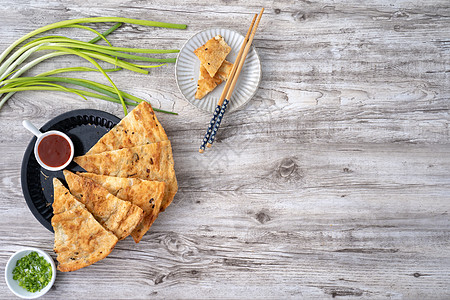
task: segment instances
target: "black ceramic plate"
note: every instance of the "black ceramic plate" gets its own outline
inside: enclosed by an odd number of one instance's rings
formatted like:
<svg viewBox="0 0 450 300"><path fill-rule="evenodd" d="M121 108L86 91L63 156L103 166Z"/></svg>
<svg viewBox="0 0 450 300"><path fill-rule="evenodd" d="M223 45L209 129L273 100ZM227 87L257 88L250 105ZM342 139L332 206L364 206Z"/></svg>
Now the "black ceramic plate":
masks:
<svg viewBox="0 0 450 300"><path fill-rule="evenodd" d="M53 201L53 177L57 177L65 183L62 171L49 171L41 167L36 160L34 154L34 146L37 139L34 137L29 144L25 152L22 164L21 175L21 181L23 193L27 204L29 208L38 221L52 232L51 219L53 215L52 205ZM41 132L52 130L57 130L65 133L72 139L75 150L74 156L83 155L106 133L120 121L118 117L102 111L90 109L83 109L68 112L55 117L40 128ZM74 172L84 170L75 163L73 161L66 169Z"/></svg>

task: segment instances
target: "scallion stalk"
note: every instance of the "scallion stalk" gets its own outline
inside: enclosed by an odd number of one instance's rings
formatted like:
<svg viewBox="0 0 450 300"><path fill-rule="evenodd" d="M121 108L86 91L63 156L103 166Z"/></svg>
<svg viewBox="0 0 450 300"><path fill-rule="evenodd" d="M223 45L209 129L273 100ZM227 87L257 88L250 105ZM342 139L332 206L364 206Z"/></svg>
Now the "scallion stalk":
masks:
<svg viewBox="0 0 450 300"><path fill-rule="evenodd" d="M128 53L145 53L149 54L160 53L176 53L180 50L169 50L114 47L105 37L120 27L123 22L146 26L155 26L169 28L185 29L186 25L150 21L116 17L97 17L68 20L47 25L30 32L17 40L0 55L0 97L4 95L0 102L0 108L16 91L32 90L67 91L78 95L82 97L87 96L122 104L126 116L127 112L126 105L136 105L144 100L121 91L117 87L106 72L116 71L122 68L141 73L148 74L147 68L159 67L165 65L143 65L130 62L124 60L156 62L175 62L175 58L155 58L130 54ZM45 72L33 77L19 77L25 72L44 60L57 56L70 54L79 56L94 65L96 69L85 67L62 68ZM95 33L96 37L88 42L84 42L61 36L54 35L37 38L25 44L14 53L10 55L13 50L23 42L36 35L50 30L64 27L83 29ZM78 72L80 71L96 71L102 73L112 86L105 85L92 81L83 79L60 77L51 77L51 75L67 72ZM84 23L96 23L99 22L118 22L102 34L92 28L79 24ZM34 53L43 50L52 50L55 52L47 53L17 69L15 69ZM52 82L57 82L77 85L101 93L99 94L83 90L79 90L63 86ZM114 68L102 68L95 59L114 65ZM94 44L103 39L108 45L107 46ZM153 108L155 110L175 114L173 113ZM136 102L129 102L124 99L128 99ZM7 60L3 61L9 56Z"/></svg>
<svg viewBox="0 0 450 300"><path fill-rule="evenodd" d="M16 87L31 84L37 85L43 82L60 82L65 83L72 84L84 87L97 91L103 94L107 95L120 101L120 100L112 87L99 83L85 79L74 78L60 77L48 77L43 73L34 77L23 77L12 79L6 80L4 88L0 88L0 93L5 89L15 88ZM146 100L144 100L122 91L120 91L122 97L136 102L138 102L133 104L139 103ZM167 111L154 108L155 111L178 115L176 113ZM93 71L97 71L99 70L91 69ZM128 106L130 102L126 102Z"/></svg>
<svg viewBox="0 0 450 300"><path fill-rule="evenodd" d="M98 37L104 40L108 45L112 47L112 44L100 33L96 30L87 26L85 26L77 24L72 24L74 25L68 25L61 28L78 28L87 30L92 32L96 34L97 36Z"/></svg>
<svg viewBox="0 0 450 300"><path fill-rule="evenodd" d="M185 29L187 26L183 24L178 24L159 22L118 17L94 17L90 18L84 18L68 20L58 22L44 26L33 31L25 35L17 40L6 49L0 56L0 64L8 54L16 47L21 43L29 38L41 33L54 29L74 24L87 23L113 22L117 22L134 24L138 25L158 27L180 29Z"/></svg>
<svg viewBox="0 0 450 300"><path fill-rule="evenodd" d="M99 72L98 69L91 68L87 67L70 67L66 68L62 68L56 69L35 75L38 77L43 76L47 76L54 75L59 73L72 72ZM122 70L122 68L114 68L110 69L104 69L105 72L113 72Z"/></svg>
<svg viewBox="0 0 450 300"><path fill-rule="evenodd" d="M32 91L30 90L45 91L64 91L66 90L58 87L44 86L19 86L21 87L17 87L4 89L5 92ZM108 101L117 103L121 103L121 101L111 97L108 97L98 94L87 91L74 89L69 89L68 88L69 92L75 91L83 95ZM138 103L126 102L127 105L131 105L136 106L137 104Z"/></svg>

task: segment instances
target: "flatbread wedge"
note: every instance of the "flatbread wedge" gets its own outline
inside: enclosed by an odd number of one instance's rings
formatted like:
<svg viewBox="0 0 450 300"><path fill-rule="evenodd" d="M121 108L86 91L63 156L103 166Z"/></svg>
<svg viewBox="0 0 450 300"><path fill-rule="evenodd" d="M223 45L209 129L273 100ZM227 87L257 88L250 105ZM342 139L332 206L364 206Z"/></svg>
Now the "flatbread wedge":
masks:
<svg viewBox="0 0 450 300"><path fill-rule="evenodd" d="M53 178L54 197L54 201L52 205L53 210L53 214L58 214L72 209L78 206L86 207L74 197L67 188L63 185L59 179Z"/></svg>
<svg viewBox="0 0 450 300"><path fill-rule="evenodd" d="M144 101L137 106L114 127L99 140L86 154L95 154L107 151L147 144L160 141L168 140L166 133L158 120L150 104Z"/></svg>
<svg viewBox="0 0 450 300"><path fill-rule="evenodd" d="M233 64L225 60L217 72L214 77L211 77L204 66L200 65L199 79L197 85L197 90L195 96L196 99L201 99L216 88L219 84L228 79L230 73L233 66Z"/></svg>
<svg viewBox="0 0 450 300"><path fill-rule="evenodd" d="M77 175L91 179L96 183L104 187L108 192L121 199L132 203L140 207L144 212L144 216L142 220L131 233L131 235L136 243L138 243L149 229L158 216L165 189L165 183L163 182L143 180L138 178L123 178L103 175L99 175L91 173L82 173L78 172Z"/></svg>
<svg viewBox="0 0 450 300"><path fill-rule="evenodd" d="M55 234L54 252L57 254L58 270L64 272L74 271L90 265L108 256L116 245L118 238L99 224L83 204L76 200L58 179L54 178L53 182L54 186L54 201L53 205L55 213L51 221ZM54 208L60 208L58 212Z"/></svg>
<svg viewBox="0 0 450 300"><path fill-rule="evenodd" d="M163 141L146 145L104 152L98 154L78 156L74 158L75 162L88 172L103 175L130 178L136 178L166 182L164 197L161 206L161 211L164 211L172 201L177 191L178 187L174 169L174 164L171 145L170 141Z"/></svg>
<svg viewBox="0 0 450 300"><path fill-rule="evenodd" d="M233 67L233 63L229 62L230 61L225 60L217 72L215 76L216 77L220 78L223 82L224 81L228 80L230 73Z"/></svg>
<svg viewBox="0 0 450 300"><path fill-rule="evenodd" d="M127 201L122 200L109 193L106 189L89 179L77 175L69 171L65 170L63 172L67 183L72 194L81 202L85 205L88 210L102 226L116 235L119 240L123 239L129 235L143 219L143 210L137 206Z"/></svg>
<svg viewBox="0 0 450 300"><path fill-rule="evenodd" d="M195 50L193 51L199 59L201 64L204 66L211 77L214 77L216 73L231 50L231 48L225 41L222 36L218 35L209 40L203 45Z"/></svg>

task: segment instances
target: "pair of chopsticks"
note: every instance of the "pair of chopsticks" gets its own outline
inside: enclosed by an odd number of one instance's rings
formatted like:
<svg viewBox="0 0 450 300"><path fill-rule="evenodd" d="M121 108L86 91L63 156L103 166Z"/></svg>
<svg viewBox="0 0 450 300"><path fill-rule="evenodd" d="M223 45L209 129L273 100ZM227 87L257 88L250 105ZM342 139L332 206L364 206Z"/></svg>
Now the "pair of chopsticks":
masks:
<svg viewBox="0 0 450 300"><path fill-rule="evenodd" d="M225 113L232 94L245 61L247 55L249 51L255 34L265 8L262 8L259 15L255 14L236 59L225 86L219 99L218 103L208 127L207 131L198 152L203 153L205 149L205 145L209 148L213 143L221 122Z"/></svg>

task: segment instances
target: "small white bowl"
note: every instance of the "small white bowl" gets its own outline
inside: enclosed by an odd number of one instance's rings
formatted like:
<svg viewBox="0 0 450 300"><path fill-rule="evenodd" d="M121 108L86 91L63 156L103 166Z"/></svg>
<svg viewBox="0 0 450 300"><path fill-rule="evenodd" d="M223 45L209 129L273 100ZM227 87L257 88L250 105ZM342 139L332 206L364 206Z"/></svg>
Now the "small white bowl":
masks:
<svg viewBox="0 0 450 300"><path fill-rule="evenodd" d="M38 163L44 168L50 171L57 171L62 170L68 166L72 161L74 156L74 146L72 140L65 134L59 131L53 130L41 134L41 135L37 137L37 140L35 144L34 151L35 157ZM50 135L57 135L62 137L69 143L70 149L70 155L68 160L63 165L56 167L49 166L44 163L40 158L38 148L39 150L39 145L43 139Z"/></svg>
<svg viewBox="0 0 450 300"><path fill-rule="evenodd" d="M28 299L34 299L39 297L45 294L50 290L53 285L55 281L56 275L56 267L54 262L52 258L48 254L41 250L36 248L26 248L16 252L16 253L11 256L6 266L5 271L5 279L8 286L11 291L17 296L21 298ZM21 287L16 280L13 279L13 275L12 273L16 265L16 261L34 251L38 253L38 254L46 259L46 261L50 263L52 267L52 277L48 285L41 290L37 292L32 293Z"/></svg>
<svg viewBox="0 0 450 300"><path fill-rule="evenodd" d="M37 140L34 147L34 151L35 157L38 163L44 168L50 171L58 171L63 169L69 165L73 159L74 155L74 146L72 141L65 133L58 131L54 130L43 133L28 120L23 120L22 125L37 137ZM64 138L69 144L70 150L70 154L69 158L63 165L55 167L49 166L44 163L41 159L39 155L39 145L43 139L50 135L57 135Z"/></svg>

